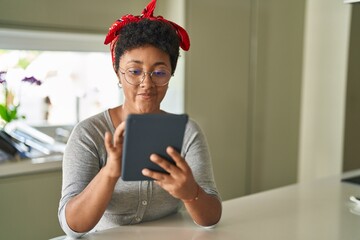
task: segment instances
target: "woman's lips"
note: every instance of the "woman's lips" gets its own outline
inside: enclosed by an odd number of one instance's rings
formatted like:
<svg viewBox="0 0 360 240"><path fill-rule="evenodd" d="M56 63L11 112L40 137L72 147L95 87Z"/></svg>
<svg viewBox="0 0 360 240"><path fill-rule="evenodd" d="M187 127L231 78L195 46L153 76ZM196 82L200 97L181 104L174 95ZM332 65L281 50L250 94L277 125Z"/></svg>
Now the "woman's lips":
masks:
<svg viewBox="0 0 360 240"><path fill-rule="evenodd" d="M151 99L153 95L154 94L148 93L139 93L138 96L143 99L146 100Z"/></svg>

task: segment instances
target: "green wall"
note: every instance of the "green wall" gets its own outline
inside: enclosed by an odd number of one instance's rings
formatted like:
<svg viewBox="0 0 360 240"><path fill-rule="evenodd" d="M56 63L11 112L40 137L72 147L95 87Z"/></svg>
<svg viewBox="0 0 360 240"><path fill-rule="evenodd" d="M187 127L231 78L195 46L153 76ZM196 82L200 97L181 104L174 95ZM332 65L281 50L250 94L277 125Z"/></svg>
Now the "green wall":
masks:
<svg viewBox="0 0 360 240"><path fill-rule="evenodd" d="M353 5L352 12L350 42L348 64L348 77L347 86L345 122L344 151L343 171L348 171L360 168L360 150L359 146L360 132L360 80L360 70L359 66L360 62L360 52L359 48L360 38L360 3L358 3Z"/></svg>
<svg viewBox="0 0 360 240"><path fill-rule="evenodd" d="M124 0L109 0L102 2L95 0L78 0L74 1L70 0L55 1L41 0L0 0L0 27L27 29L32 29L58 31L96 33L106 33L111 24L118 18L130 12L138 15L148 2L147 0L126 1Z"/></svg>
<svg viewBox="0 0 360 240"><path fill-rule="evenodd" d="M231 0L224 1L208 0L188 1L186 12L187 27L191 36L192 46L186 58L186 109L203 127L208 137L213 161L216 180L223 198L228 199L248 194L295 183L297 175L301 79L304 13L305 2L301 1L276 0L249 0L245 1Z"/></svg>

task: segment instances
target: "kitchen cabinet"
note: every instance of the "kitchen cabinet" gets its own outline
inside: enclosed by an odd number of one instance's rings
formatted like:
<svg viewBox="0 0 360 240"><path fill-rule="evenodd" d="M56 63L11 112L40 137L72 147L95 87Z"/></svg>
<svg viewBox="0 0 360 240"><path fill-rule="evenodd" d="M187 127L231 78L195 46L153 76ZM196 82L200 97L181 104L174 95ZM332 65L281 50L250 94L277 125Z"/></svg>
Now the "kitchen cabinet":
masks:
<svg viewBox="0 0 360 240"><path fill-rule="evenodd" d="M61 168L48 170L43 170L40 172L35 172L27 174L18 174L4 177L0 177L0 239L26 239L31 240L48 239L52 237L64 234L60 227L57 216L58 204L60 199L61 189Z"/></svg>

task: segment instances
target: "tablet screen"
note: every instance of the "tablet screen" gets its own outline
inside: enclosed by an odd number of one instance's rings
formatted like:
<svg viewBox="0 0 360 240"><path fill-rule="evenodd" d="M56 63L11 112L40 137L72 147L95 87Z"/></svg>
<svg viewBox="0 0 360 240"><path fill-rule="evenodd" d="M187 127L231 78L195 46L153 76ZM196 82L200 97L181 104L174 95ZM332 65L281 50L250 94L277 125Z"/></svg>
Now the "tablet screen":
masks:
<svg viewBox="0 0 360 240"><path fill-rule="evenodd" d="M174 147L179 153L181 151L186 125L189 117L185 114L132 114L127 117L125 132L122 161L122 171L121 178L125 181L129 181L152 180L152 179L142 175L141 171L145 168L156 171L165 172L162 168L150 161L150 155L154 153L159 155L171 162L173 161L166 152L166 148L170 146Z"/></svg>

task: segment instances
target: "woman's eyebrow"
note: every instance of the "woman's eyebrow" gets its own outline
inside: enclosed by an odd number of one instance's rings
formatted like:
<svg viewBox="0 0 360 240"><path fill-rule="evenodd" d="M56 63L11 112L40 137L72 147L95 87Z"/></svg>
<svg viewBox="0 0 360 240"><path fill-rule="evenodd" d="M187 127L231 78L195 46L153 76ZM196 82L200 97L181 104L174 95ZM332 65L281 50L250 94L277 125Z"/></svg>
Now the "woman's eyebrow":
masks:
<svg viewBox="0 0 360 240"><path fill-rule="evenodd" d="M134 60L136 59L132 60L131 60L126 63L126 64L133 63L140 64L144 64L144 62L139 60ZM157 62L156 62L151 66L157 66L161 65L168 66L165 62L161 61Z"/></svg>
<svg viewBox="0 0 360 240"><path fill-rule="evenodd" d="M168 66L165 62L155 62L157 63L153 64L153 66L157 66L161 65Z"/></svg>
<svg viewBox="0 0 360 240"><path fill-rule="evenodd" d="M128 63L126 64L131 63L143 64L143 62L139 60L131 60L127 62Z"/></svg>

